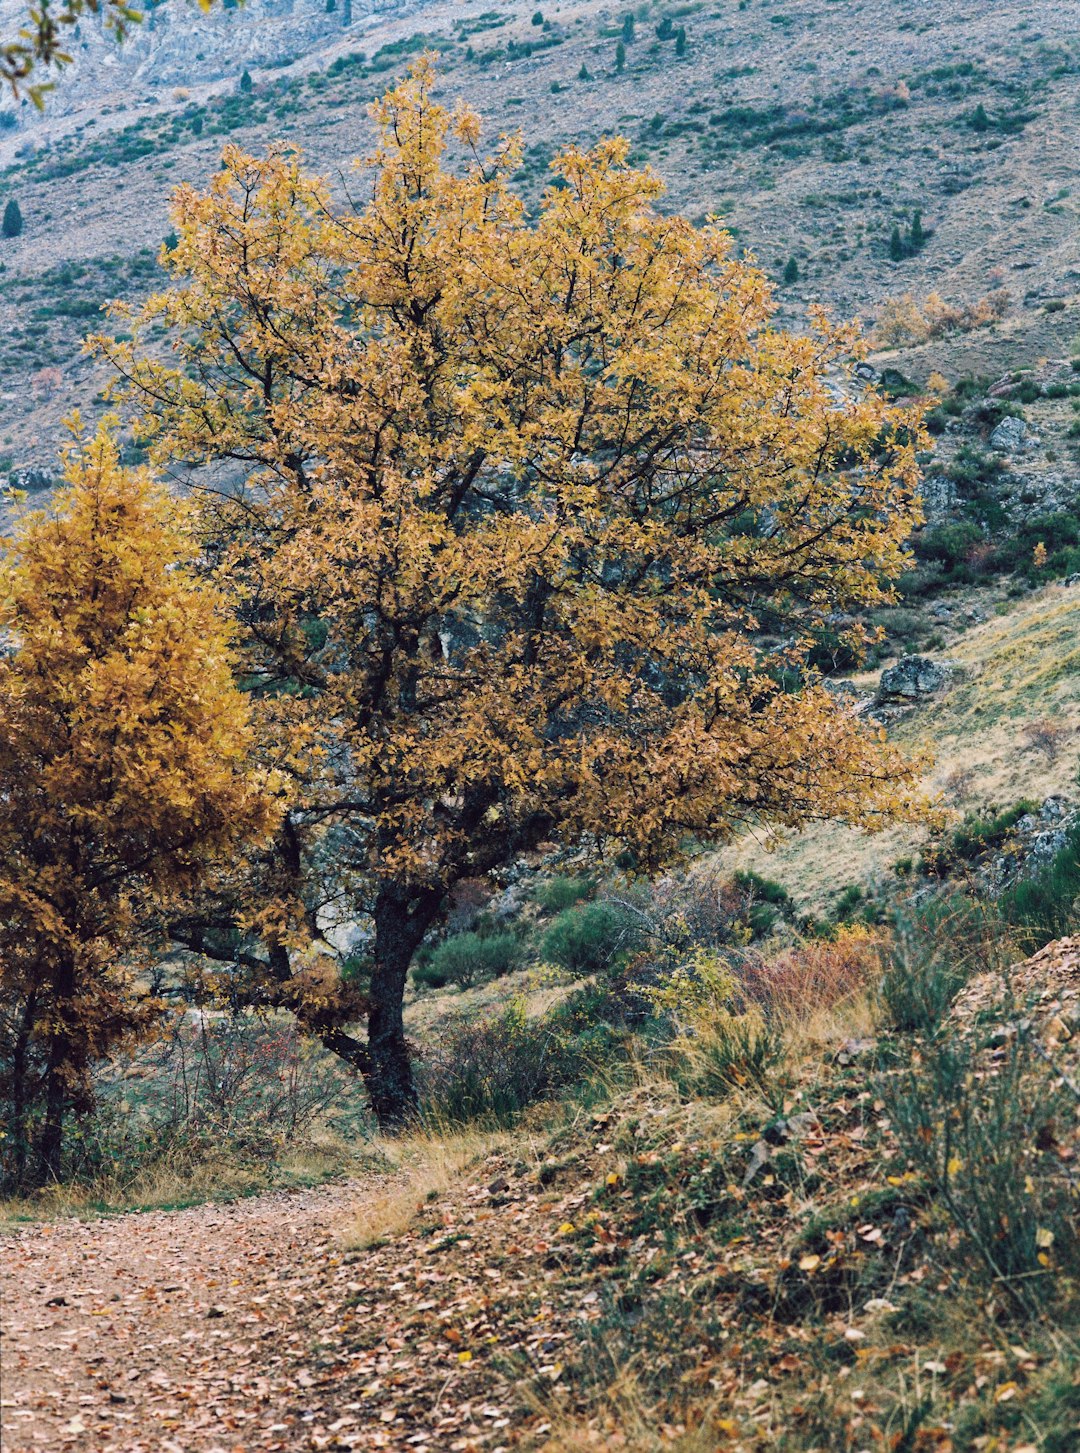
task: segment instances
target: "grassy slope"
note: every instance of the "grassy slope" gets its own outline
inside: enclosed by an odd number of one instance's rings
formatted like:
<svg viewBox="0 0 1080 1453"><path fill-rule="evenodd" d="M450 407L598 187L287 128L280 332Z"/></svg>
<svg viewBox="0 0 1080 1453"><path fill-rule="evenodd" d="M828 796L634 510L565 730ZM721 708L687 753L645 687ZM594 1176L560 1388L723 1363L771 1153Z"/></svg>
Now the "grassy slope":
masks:
<svg viewBox="0 0 1080 1453"><path fill-rule="evenodd" d="M1052 763L1026 743L1022 728L1039 717L1054 716L1080 734L1080 586L1054 585L1038 592L948 641L943 655L963 668L964 678L937 700L917 708L890 729L895 739L910 749L932 751L934 763L926 781L932 790L941 790L953 772L973 768L974 775L965 806L992 804L1004 807L1024 797L1040 800L1054 793L1076 796L1077 751L1069 744ZM896 829L871 838L834 824L813 826L768 854L752 836L725 850L721 860L732 867L749 867L782 881L804 911L823 911L846 885L889 874L896 859L909 855L925 838L920 830ZM869 692L876 688L877 674L854 679Z"/></svg>

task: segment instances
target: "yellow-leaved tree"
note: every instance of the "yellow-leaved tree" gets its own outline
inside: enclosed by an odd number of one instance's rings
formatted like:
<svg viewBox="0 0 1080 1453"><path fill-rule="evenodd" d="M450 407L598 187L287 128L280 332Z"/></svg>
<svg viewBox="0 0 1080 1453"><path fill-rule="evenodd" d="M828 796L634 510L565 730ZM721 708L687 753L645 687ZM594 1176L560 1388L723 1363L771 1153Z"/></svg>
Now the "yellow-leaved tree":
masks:
<svg viewBox="0 0 1080 1453"><path fill-rule="evenodd" d="M232 680L231 623L218 595L193 570L188 512L142 472L123 469L106 429L68 454L66 482L46 510L25 515L0 557L0 801L0 979L6 1112L5 1159L10 1180L41 1180L59 1176L65 1117L91 1108L93 1062L149 1027L161 1007L140 978L140 948L161 934L162 916L221 856L271 833L276 819L271 780L251 765L251 711Z"/></svg>
<svg viewBox="0 0 1080 1453"><path fill-rule="evenodd" d="M134 341L99 339L155 458L201 466L202 526L233 586L266 741L291 741L304 793L281 841L300 877L315 865L333 823L337 889L373 921L367 1047L354 1053L384 1126L409 1118L414 1098L401 1011L407 967L457 880L492 872L543 840L591 842L653 868L695 836L719 840L745 822L792 826L828 816L868 826L915 809L913 771L879 733L821 688L807 662L824 634L859 640L858 614L886 599L917 512L917 421L853 380L856 334L817 315L802 338L773 330L770 285L721 231L657 212L658 180L629 166L625 141L562 153L535 217L512 190L516 142L481 157L476 117L437 105L427 58L374 108L379 135L362 208L342 207L285 147L258 159L230 146L208 190L176 193L170 288L124 318ZM173 333L174 361L147 353L139 340L161 324Z"/></svg>

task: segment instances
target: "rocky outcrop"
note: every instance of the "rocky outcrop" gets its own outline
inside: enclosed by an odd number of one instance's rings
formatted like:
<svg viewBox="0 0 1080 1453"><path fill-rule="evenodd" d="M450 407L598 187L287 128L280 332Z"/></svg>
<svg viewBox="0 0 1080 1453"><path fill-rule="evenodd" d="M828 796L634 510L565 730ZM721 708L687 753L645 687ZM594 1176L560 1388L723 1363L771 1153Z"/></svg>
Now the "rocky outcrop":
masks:
<svg viewBox="0 0 1080 1453"><path fill-rule="evenodd" d="M878 701L912 703L935 696L948 687L957 676L957 669L949 663L936 661L926 657L913 655L902 657L896 664L882 671L879 683Z"/></svg>
<svg viewBox="0 0 1080 1453"><path fill-rule="evenodd" d="M1010 416L1001 420L994 429L990 437L990 448L996 452L1004 454L1013 454L1031 447L1033 442L1026 422L1019 418Z"/></svg>

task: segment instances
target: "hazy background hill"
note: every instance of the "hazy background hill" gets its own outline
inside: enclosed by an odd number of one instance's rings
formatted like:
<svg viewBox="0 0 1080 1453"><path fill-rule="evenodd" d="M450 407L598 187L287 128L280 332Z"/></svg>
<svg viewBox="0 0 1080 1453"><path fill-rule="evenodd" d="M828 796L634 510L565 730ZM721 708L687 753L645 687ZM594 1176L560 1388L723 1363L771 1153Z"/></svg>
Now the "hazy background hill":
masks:
<svg viewBox="0 0 1080 1453"><path fill-rule="evenodd" d="M49 463L62 414L76 403L91 410L99 380L77 352L108 297L133 296L153 287L172 187L213 171L227 139L254 149L282 136L302 148L315 168L337 176L370 136L366 105L425 45L438 49L446 96L467 98L484 115L491 133L519 129L527 142L522 187L535 194L555 149L619 130L633 141L635 160L651 164L669 184L669 204L697 218L714 213L779 281L794 257L798 279L780 285L782 308L788 322L817 300L842 313L872 319L885 298L936 291L950 304L970 304L991 293L1009 292L1004 318L990 326L938 341L912 355L912 376L990 374L1066 355L1080 330L1080 4L1002 0L992 6L898 0L720 0L719 4L493 6L483 0L253 0L204 18L195 6L166 0L122 49L103 36L99 19L84 20L74 40L74 61L39 119L28 105L0 104L0 205L15 197L26 221L22 235L0 244L0 464L7 468ZM0 28L10 34L20 18L19 0L0 0ZM626 16L635 16L622 70L617 51ZM906 248L916 210L926 235L921 246Z"/></svg>

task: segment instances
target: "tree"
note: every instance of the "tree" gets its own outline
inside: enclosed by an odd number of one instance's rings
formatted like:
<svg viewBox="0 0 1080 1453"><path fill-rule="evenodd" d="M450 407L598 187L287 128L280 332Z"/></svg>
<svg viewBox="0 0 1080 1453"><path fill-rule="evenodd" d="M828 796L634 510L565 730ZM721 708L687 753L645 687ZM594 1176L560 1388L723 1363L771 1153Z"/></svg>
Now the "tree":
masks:
<svg viewBox="0 0 1080 1453"><path fill-rule="evenodd" d="M620 40L617 45L616 49L615 68L617 74L621 74L625 71L626 55L626 50L624 42Z"/></svg>
<svg viewBox="0 0 1080 1453"><path fill-rule="evenodd" d="M252 79L249 71L245 68L242 73L239 83L239 88L241 92L247 93L251 92L253 85Z"/></svg>
<svg viewBox="0 0 1080 1453"><path fill-rule="evenodd" d="M663 41L671 39L674 33L674 27L672 19L666 15L656 27L656 33L659 39Z"/></svg>
<svg viewBox="0 0 1080 1453"><path fill-rule="evenodd" d="M783 280L785 284L791 285L799 281L799 271L797 259L791 255L784 269Z"/></svg>
<svg viewBox="0 0 1080 1453"><path fill-rule="evenodd" d="M14 199L9 199L6 205L0 230L5 238L13 238L19 236L23 230L23 218L18 202Z"/></svg>
<svg viewBox="0 0 1080 1453"><path fill-rule="evenodd" d="M903 260L906 255L906 251L900 229L898 224L894 224L889 242L889 257L895 262Z"/></svg>
<svg viewBox="0 0 1080 1453"><path fill-rule="evenodd" d="M628 44L632 43L635 37L635 21L632 13L628 13L623 18L621 32L621 38L624 43Z"/></svg>
<svg viewBox="0 0 1080 1453"><path fill-rule="evenodd" d="M916 209L912 221L909 238L909 246L912 251L917 251L925 244L926 235L922 220L921 210Z"/></svg>
<svg viewBox="0 0 1080 1453"><path fill-rule="evenodd" d="M990 125L990 121L984 105L981 101L970 115L969 122L970 127L975 131L981 133L986 131Z"/></svg>
<svg viewBox="0 0 1080 1453"><path fill-rule="evenodd" d="M684 27L679 27L675 37L676 41L675 52L677 57L681 57L685 56L687 48L687 41L686 32Z"/></svg>
<svg viewBox="0 0 1080 1453"><path fill-rule="evenodd" d="M181 890L197 883L215 859L268 832L273 820L265 775L249 770L250 709L232 682L229 623L217 593L195 577L189 562L193 542L184 512L143 473L122 470L112 438L105 431L68 458L67 483L47 510L25 516L0 561L0 626L8 646L0 665L0 907L1 1064L13 1179L23 1180L33 1150L32 1180L59 1176L65 1118L92 1106L90 1071L95 1061L151 1025L160 1005L140 982L141 949L160 928L162 908Z"/></svg>
<svg viewBox="0 0 1080 1453"><path fill-rule="evenodd" d="M206 493L203 528L235 589L266 742L304 744L295 768L304 809L289 816L287 853L298 881L327 859L324 836L334 824L336 894L372 920L366 1051L354 1055L384 1126L408 1120L414 1099L400 1003L411 958L459 881L494 872L539 842L557 839L630 855L643 871L673 859L692 835L721 840L746 821L776 827L834 815L868 827L915 808L913 767L816 683L806 658L835 619L888 599L915 516L917 417L860 388L838 405L832 377L856 347L855 333L817 316L811 336L795 338L771 330L772 293L762 273L735 256L727 233L656 211L660 182L628 166L624 139L563 153L535 221L509 186L519 144L453 173L443 163L452 120L432 99L433 72L426 58L379 103L369 202L358 215L335 212L328 188L282 147L259 159L230 146L208 191L178 190L172 289L122 317L131 341L99 338L156 460L226 461L248 481L237 494ZM175 362L140 341L155 325L173 326ZM480 123L466 110L452 124L473 155Z"/></svg>
<svg viewBox="0 0 1080 1453"><path fill-rule="evenodd" d="M538 9L534 13L531 19L531 25L538 27L543 26L544 22L544 17L542 11Z"/></svg>
<svg viewBox="0 0 1080 1453"><path fill-rule="evenodd" d="M592 78L585 62L583 61L578 74L578 79L582 81L590 81Z"/></svg>

